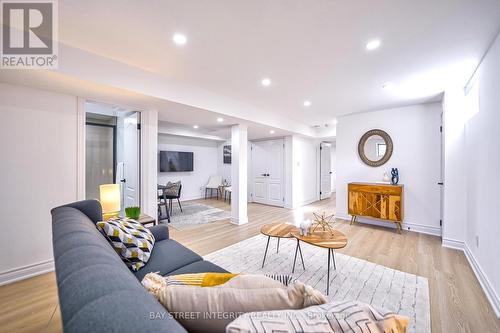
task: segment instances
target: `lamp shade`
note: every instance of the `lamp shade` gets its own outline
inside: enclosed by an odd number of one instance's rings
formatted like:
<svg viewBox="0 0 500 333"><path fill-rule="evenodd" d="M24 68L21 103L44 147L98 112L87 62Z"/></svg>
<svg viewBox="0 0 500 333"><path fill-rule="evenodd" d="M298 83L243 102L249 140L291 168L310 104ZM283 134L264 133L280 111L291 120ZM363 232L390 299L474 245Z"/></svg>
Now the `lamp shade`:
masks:
<svg viewBox="0 0 500 333"><path fill-rule="evenodd" d="M120 211L121 207L120 188L120 184L104 184L100 186L100 201L102 208L103 214L115 213Z"/></svg>

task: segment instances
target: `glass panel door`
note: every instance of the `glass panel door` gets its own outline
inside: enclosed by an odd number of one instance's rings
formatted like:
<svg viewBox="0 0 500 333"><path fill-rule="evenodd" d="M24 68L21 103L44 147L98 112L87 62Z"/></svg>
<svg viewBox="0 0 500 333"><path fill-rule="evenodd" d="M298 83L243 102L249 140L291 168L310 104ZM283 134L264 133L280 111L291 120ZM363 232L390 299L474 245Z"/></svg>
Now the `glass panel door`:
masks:
<svg viewBox="0 0 500 333"><path fill-rule="evenodd" d="M86 199L99 199L99 185L104 184L110 184L114 183L114 164L115 154L114 150L115 142L115 126L93 124L87 123L86 128Z"/></svg>

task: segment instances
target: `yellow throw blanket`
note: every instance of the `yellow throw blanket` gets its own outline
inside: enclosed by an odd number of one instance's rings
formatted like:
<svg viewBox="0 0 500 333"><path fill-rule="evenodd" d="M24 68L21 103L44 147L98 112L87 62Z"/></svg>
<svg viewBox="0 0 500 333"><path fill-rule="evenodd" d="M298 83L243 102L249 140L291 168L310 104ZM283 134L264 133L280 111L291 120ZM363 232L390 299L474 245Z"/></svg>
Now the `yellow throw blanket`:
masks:
<svg viewBox="0 0 500 333"><path fill-rule="evenodd" d="M217 286L223 284L239 274L223 273L208 273L199 273L185 274L169 276L165 277L166 284L167 286L174 285L183 285L203 287L210 287Z"/></svg>

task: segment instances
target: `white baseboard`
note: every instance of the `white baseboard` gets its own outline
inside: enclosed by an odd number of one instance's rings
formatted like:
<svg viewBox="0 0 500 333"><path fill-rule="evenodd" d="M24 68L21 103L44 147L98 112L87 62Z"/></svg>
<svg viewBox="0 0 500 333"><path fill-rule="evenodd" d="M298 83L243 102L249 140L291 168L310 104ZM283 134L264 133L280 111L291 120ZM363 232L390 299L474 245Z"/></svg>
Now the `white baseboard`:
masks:
<svg viewBox="0 0 500 333"><path fill-rule="evenodd" d="M494 289L475 258L469 247L465 242L452 239L448 239L444 238L442 242L442 246L449 248L458 250L463 252L469 263L484 292L494 311L497 317L500 318L500 300Z"/></svg>
<svg viewBox="0 0 500 333"><path fill-rule="evenodd" d="M500 299L493 288L492 284L490 282L487 277L484 273L467 244L465 242L463 250L465 255L468 260L471 267L474 272L494 311L497 317L500 318Z"/></svg>
<svg viewBox="0 0 500 333"><path fill-rule="evenodd" d="M182 202L180 203L186 202L184 201L189 201L203 199L205 198L204 195L199 195L197 196L192 196L186 197L182 197L180 201ZM209 198L208 196L207 199ZM215 199L215 196L214 197Z"/></svg>
<svg viewBox="0 0 500 333"><path fill-rule="evenodd" d="M319 201L319 198L312 198L304 200L302 202L293 204L294 203L285 203L284 208L295 209L308 205L315 202Z"/></svg>
<svg viewBox="0 0 500 333"><path fill-rule="evenodd" d="M460 241L452 239L443 238L442 241L442 246L445 247L458 250L464 250L465 245L463 241Z"/></svg>
<svg viewBox="0 0 500 333"><path fill-rule="evenodd" d="M319 198L316 197L314 198L307 199L302 202L300 206L303 206L308 205L317 201L319 201Z"/></svg>
<svg viewBox="0 0 500 333"><path fill-rule="evenodd" d="M0 286L12 283L49 272L54 271L54 260L48 260L46 261L18 268L0 273Z"/></svg>
<svg viewBox="0 0 500 333"><path fill-rule="evenodd" d="M247 217L243 219L235 218L236 217L231 217L230 222L231 223L235 225L242 225L248 223L248 219Z"/></svg>
<svg viewBox="0 0 500 333"><path fill-rule="evenodd" d="M413 231L425 234L427 234L440 237L442 235L442 231L441 227L437 227L425 225L414 223L409 222L406 222L402 223L402 228L407 230L409 231Z"/></svg>
<svg viewBox="0 0 500 333"><path fill-rule="evenodd" d="M406 230L426 234L437 236L441 236L441 228L437 227L429 226L416 223L407 222L402 223L402 228ZM373 219L362 217L357 217L356 222L366 223L367 224L385 227L396 229L396 225L391 222L386 222L375 219ZM351 220L351 215L344 213L337 212L336 217L346 220Z"/></svg>

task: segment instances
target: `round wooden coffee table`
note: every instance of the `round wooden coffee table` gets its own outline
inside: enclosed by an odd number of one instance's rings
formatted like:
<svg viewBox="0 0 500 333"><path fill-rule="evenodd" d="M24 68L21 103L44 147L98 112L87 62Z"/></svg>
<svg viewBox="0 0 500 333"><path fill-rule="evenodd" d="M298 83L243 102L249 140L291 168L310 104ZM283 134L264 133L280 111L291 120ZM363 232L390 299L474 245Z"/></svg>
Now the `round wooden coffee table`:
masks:
<svg viewBox="0 0 500 333"><path fill-rule="evenodd" d="M347 244L347 239L346 235L341 232L337 230L331 230L322 231L324 230L319 230L312 232L308 235L301 235L298 229L290 234L297 239L297 244L293 266L292 273L294 272L297 254L297 248L301 254L300 245L300 241L302 241L312 245L328 249L328 258L327 281L327 296L329 293L330 261L331 256L333 260L334 269L336 269L335 256L334 250L344 248Z"/></svg>
<svg viewBox="0 0 500 333"><path fill-rule="evenodd" d="M268 236L264 257L263 259L262 268L264 267L266 257L271 236L278 239L277 246L277 254L279 251L279 243L281 238L293 238L292 233L295 232L299 232L298 228L291 224L283 223L271 223L269 224L265 224L261 226L260 232L264 235ZM302 257L302 253L300 253L304 269L305 269L304 263Z"/></svg>

